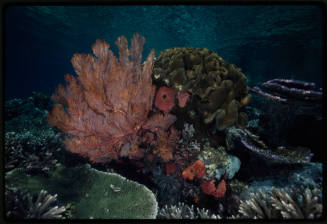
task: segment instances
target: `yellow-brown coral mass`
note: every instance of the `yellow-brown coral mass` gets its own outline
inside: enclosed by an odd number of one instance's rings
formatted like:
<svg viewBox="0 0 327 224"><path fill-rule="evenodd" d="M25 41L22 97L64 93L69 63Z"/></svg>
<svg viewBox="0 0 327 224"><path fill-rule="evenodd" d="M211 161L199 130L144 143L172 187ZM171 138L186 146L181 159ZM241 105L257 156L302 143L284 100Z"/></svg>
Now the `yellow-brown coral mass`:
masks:
<svg viewBox="0 0 327 224"><path fill-rule="evenodd" d="M198 96L200 100L197 107L198 111L202 114L204 123L210 123L215 120L217 129L222 130L235 124L243 125L247 125L247 115L243 112L239 112L240 108L246 105L250 102L250 96L248 93L248 88L246 82L246 76L242 73L240 69L233 65L226 62L217 54L205 48L195 48L185 47L183 48L173 48L162 51L159 56L154 65L153 76L156 80L160 80L167 85L175 88L180 91L186 91Z"/></svg>

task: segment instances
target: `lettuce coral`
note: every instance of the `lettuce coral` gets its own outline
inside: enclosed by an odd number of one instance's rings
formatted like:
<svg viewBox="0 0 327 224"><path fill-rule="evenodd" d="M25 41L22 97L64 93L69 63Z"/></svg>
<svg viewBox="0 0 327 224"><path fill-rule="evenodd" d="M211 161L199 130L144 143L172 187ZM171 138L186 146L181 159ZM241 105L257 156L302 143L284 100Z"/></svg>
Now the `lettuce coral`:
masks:
<svg viewBox="0 0 327 224"><path fill-rule="evenodd" d="M195 48L185 47L183 48L173 48L162 51L154 64L153 75L154 79L167 85L173 87L179 91L188 92L197 96L195 99L199 98L196 108L203 117L204 124L215 122L217 130L222 130L233 125L247 126L247 118L246 113L239 114L239 110L250 102L250 96L248 93L248 87L246 83L246 76L242 73L240 68L223 60L219 55L205 48Z"/></svg>

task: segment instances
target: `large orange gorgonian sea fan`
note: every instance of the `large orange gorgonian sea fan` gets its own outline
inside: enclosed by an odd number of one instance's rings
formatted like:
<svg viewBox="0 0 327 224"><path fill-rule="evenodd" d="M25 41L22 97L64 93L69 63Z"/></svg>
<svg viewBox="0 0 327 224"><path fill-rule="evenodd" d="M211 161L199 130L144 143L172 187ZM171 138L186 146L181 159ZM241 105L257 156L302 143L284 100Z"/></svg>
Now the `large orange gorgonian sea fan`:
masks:
<svg viewBox="0 0 327 224"><path fill-rule="evenodd" d="M105 41L97 40L92 47L94 55L74 54L71 61L75 71L79 75L75 77L69 74L64 77L67 83L66 87L59 85L52 99L58 102L48 116L50 124L59 128L68 135L65 141L66 148L72 152L87 157L94 162L104 162L124 156L135 158L143 156L144 150L139 147L143 130L147 129L150 123L155 130L167 131L170 125L176 120L175 116L168 114L159 119L155 116L148 118L149 112L152 108L155 91L151 76L153 66L154 50L152 49L145 62L141 65L143 47L145 39L134 33L129 50L127 39L123 36L118 38L116 42L119 52L119 61L114 55Z"/></svg>

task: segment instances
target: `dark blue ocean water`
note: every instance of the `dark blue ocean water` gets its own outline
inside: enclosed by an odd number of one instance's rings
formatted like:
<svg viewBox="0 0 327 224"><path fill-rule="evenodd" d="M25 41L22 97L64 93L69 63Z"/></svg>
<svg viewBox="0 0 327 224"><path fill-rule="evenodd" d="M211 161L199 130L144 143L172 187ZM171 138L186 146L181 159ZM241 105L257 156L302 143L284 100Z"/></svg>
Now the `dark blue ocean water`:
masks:
<svg viewBox="0 0 327 224"><path fill-rule="evenodd" d="M143 55L147 55L151 48L155 49L157 55L163 50L168 48L185 46L207 48L215 51L227 61L236 65L241 68L248 78L248 84L252 86L273 78L290 78L307 81L315 81L318 86L322 86L322 10L318 6L310 5L297 6L277 5L249 5L185 6L181 5L157 6L106 6L9 6L5 11L5 99L30 96L32 91L39 91L49 94L53 93L58 83L64 83L63 78L66 73L74 74L70 61L73 53L91 53L91 45L98 39L105 39L113 48L117 52L114 42L118 36L123 35L130 39L136 31L146 38L145 50Z"/></svg>

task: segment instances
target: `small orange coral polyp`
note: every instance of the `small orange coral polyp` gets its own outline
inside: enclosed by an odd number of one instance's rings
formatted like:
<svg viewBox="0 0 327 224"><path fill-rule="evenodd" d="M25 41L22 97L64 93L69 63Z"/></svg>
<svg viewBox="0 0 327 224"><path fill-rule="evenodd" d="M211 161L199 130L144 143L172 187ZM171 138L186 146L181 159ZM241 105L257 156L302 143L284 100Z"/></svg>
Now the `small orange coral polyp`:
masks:
<svg viewBox="0 0 327 224"><path fill-rule="evenodd" d="M155 100L155 106L162 111L167 114L168 113L171 111L175 104L175 97L176 91L175 89L163 86L164 87L159 88L159 89L157 92Z"/></svg>
<svg viewBox="0 0 327 224"><path fill-rule="evenodd" d="M213 180L209 181L207 181L202 183L201 185L201 189L203 193L209 195L213 195L215 193L216 189L215 185Z"/></svg>
<svg viewBox="0 0 327 224"><path fill-rule="evenodd" d="M224 197L224 196L226 192L226 184L225 180L222 180L218 185L216 189L216 191L215 191L213 196L217 198L219 198Z"/></svg>
<svg viewBox="0 0 327 224"><path fill-rule="evenodd" d="M155 154L159 155L161 159L165 162L167 162L173 159L173 155L170 147L166 144L162 144L158 146L156 150L154 150L154 154Z"/></svg>
<svg viewBox="0 0 327 224"><path fill-rule="evenodd" d="M178 92L177 96L178 102L178 106L182 108L185 107L190 96L191 95L187 92Z"/></svg>
<svg viewBox="0 0 327 224"><path fill-rule="evenodd" d="M190 166L183 170L185 171L182 172L182 176L184 179L193 180L195 176L196 177L199 179L203 178L206 172L206 169L204 163L200 160L198 160Z"/></svg>

